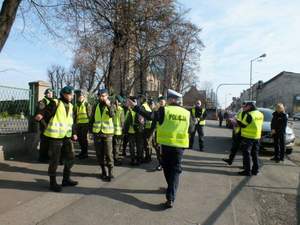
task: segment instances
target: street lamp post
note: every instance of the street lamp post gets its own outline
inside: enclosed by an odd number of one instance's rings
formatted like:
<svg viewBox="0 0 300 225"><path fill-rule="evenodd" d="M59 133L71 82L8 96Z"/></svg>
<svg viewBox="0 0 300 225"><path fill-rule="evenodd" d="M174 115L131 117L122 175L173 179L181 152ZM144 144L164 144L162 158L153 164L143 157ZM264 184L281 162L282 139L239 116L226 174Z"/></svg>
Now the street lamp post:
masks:
<svg viewBox="0 0 300 225"><path fill-rule="evenodd" d="M251 60L250 61L250 80L249 87L250 85L249 94L249 100L253 100L252 84L252 66L253 62L254 62L262 58L266 57L266 54L265 53L261 55L260 56L255 58Z"/></svg>

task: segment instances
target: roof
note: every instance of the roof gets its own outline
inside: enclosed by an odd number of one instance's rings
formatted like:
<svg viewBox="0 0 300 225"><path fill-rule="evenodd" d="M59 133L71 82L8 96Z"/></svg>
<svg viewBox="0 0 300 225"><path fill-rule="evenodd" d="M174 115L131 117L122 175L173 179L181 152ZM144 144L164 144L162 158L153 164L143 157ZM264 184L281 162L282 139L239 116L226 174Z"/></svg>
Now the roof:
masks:
<svg viewBox="0 0 300 225"><path fill-rule="evenodd" d="M283 71L281 72L269 80L264 83L264 85L268 85L267 84L272 82L280 77L284 75L294 75L299 76L300 79L300 73L289 72L287 71Z"/></svg>

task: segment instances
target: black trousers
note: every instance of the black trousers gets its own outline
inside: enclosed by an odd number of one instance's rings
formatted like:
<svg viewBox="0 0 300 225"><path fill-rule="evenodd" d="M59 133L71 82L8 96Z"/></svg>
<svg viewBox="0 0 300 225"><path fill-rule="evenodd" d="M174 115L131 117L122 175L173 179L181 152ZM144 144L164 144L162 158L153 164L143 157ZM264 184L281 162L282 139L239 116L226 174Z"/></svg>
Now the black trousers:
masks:
<svg viewBox="0 0 300 225"><path fill-rule="evenodd" d="M259 148L260 148L259 141L254 139L242 138L241 141L241 146L243 153L243 166L245 171L249 174L253 173L257 173L259 170L258 156ZM252 159L252 170L251 167L251 157Z"/></svg>
<svg viewBox="0 0 300 225"><path fill-rule="evenodd" d="M40 138L40 142L39 155L39 159L37 159L41 162L47 162L49 160L48 149L48 145L47 138L43 135L43 131L41 131Z"/></svg>
<svg viewBox="0 0 300 225"><path fill-rule="evenodd" d="M232 163L240 147L241 143L241 136L238 134L233 136L232 145L230 152L229 159L231 162Z"/></svg>
<svg viewBox="0 0 300 225"><path fill-rule="evenodd" d="M222 127L223 119L219 119L219 126Z"/></svg>
<svg viewBox="0 0 300 225"><path fill-rule="evenodd" d="M202 150L204 146L204 126L202 125L197 124L195 127L194 131L191 133L190 140L190 149L194 148L193 147L194 141L194 139L196 132L198 133L199 149Z"/></svg>
<svg viewBox="0 0 300 225"><path fill-rule="evenodd" d="M80 154L83 155L87 155L88 153L88 137L87 139L88 131L88 124L78 124L77 129L78 140L81 150Z"/></svg>
<svg viewBox="0 0 300 225"><path fill-rule="evenodd" d="M286 148L285 145L285 133L275 133L273 137L274 141L274 145L275 155L274 155L276 159L282 159L280 160L284 159L285 149Z"/></svg>
<svg viewBox="0 0 300 225"><path fill-rule="evenodd" d="M183 149L162 145L162 156L161 154L162 159L161 161L164 174L166 181L168 186L166 192L166 199L171 201L175 201L177 189L178 189L179 181L179 176L182 171L181 163L183 155Z"/></svg>

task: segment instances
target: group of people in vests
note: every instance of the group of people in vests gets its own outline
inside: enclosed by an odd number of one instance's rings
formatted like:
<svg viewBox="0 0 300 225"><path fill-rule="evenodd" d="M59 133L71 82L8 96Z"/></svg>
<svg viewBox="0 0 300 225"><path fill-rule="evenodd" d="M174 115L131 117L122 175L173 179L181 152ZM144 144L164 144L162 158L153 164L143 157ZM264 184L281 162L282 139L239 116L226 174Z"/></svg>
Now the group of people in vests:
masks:
<svg viewBox="0 0 300 225"><path fill-rule="evenodd" d="M76 103L72 106L74 91L72 87L68 86L61 89L59 98L55 99L49 94L52 90L46 90L45 97L39 104L39 109L34 119L42 124L41 135L40 161L49 160L48 172L50 179L50 190L60 192L63 186L74 186L79 183L71 179L71 169L75 160L73 141L78 141L81 150L77 157L82 160L88 157L88 135L90 131L93 135L95 151L100 168L100 177L106 181L111 181L114 177L114 166L123 164L123 158L126 154L126 148L129 144L130 160L130 165L134 166L150 162L153 149L155 149L158 163L156 170L163 170L168 186L166 193L166 207L172 207L175 200L181 169L181 162L184 148L192 148L195 132L198 132L200 150L203 151L203 127L205 123L206 111L201 106L201 102L197 101L196 106L189 111L181 107L182 94L169 89L166 98L161 96L156 106L151 98L139 100L132 96L128 97L126 101L120 96L116 96L114 101L110 101L108 89L98 89L96 105L92 106L88 103L84 91L76 91ZM64 164L62 185L58 184L56 170L60 163Z"/></svg>
<svg viewBox="0 0 300 225"><path fill-rule="evenodd" d="M246 176L257 175L259 172L258 154L260 146L259 141L261 137L263 123L264 121L264 115L256 107L255 102L250 101L248 102L244 102L241 109L236 116L232 121L234 125L233 134L233 141L230 153L229 158L222 159L229 165L232 164L238 150L241 149L243 156L243 170L238 175Z"/></svg>

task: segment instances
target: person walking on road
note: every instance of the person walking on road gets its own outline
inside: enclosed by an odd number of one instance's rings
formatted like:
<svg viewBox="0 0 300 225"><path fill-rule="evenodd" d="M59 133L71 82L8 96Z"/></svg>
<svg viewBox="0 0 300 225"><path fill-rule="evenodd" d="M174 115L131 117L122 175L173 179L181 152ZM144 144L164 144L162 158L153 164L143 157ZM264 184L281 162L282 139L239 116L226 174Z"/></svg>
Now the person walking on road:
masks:
<svg viewBox="0 0 300 225"><path fill-rule="evenodd" d="M57 176L56 171L59 164L60 156L62 153L64 164L62 186L74 186L78 184L78 182L71 179L70 177L71 173L71 169L74 163L75 156L74 155L72 139L77 141L77 137L73 121L73 106L71 102L73 98L73 87L67 86L62 88L60 92L60 99L52 101L47 105L43 111L36 115L35 119L38 121L44 120L47 124L47 126L43 133L46 138L47 144L48 145L49 163L48 173L50 178L50 184L49 189L55 192L59 192L63 189L58 183L57 185L56 176Z"/></svg>
<svg viewBox="0 0 300 225"><path fill-rule="evenodd" d="M89 123L90 107L86 100L86 98L85 94L83 90L80 90L76 92L77 101L76 104L74 108L74 118L76 125L77 132L79 145L80 145L81 151L77 156L79 159L83 159L88 158L88 137Z"/></svg>
<svg viewBox="0 0 300 225"><path fill-rule="evenodd" d="M220 109L218 113L219 127L222 127L223 120L224 118L222 110Z"/></svg>
<svg viewBox="0 0 300 225"><path fill-rule="evenodd" d="M129 104L134 107L134 111L143 116L147 119L155 121L158 123L157 130L157 143L161 145L162 154L161 155L162 158L161 161L165 178L168 185L166 192L166 199L165 208L172 208L176 197L176 194L179 183L179 176L182 171L181 163L183 155L184 149L189 147L189 132L191 129L191 117L189 111L180 106L180 100L183 96L181 94L175 91L169 89L167 95L168 106L162 107L158 109L160 110L152 112L148 112L144 110L140 107L135 102L128 100Z"/></svg>
<svg viewBox="0 0 300 225"><path fill-rule="evenodd" d="M94 143L98 162L100 166L101 170L101 178L105 181L109 182L114 178L113 171L114 164L113 153L113 146L112 146L114 131L114 127L113 118L115 114L114 109L110 102L108 98L108 90L104 88L98 90L98 103L94 107L92 111L90 123L92 127L92 132L94 135ZM106 166L109 169L107 174Z"/></svg>
<svg viewBox="0 0 300 225"><path fill-rule="evenodd" d="M243 102L241 110L237 113L235 117L232 121L233 126L232 145L232 146L230 150L230 154L228 159L226 158L225 158L222 160L228 164L228 165L232 165L233 162L238 150L240 149L241 137L241 128L237 122L238 121L242 121L243 117L246 114L244 113L243 113L245 105Z"/></svg>
<svg viewBox="0 0 300 225"><path fill-rule="evenodd" d="M278 163L280 161L284 161L285 149L285 137L288 118L287 114L285 113L285 109L283 104L279 102L276 106L276 110L273 114L272 120L271 123L271 130L274 141L274 157L270 159L273 160Z"/></svg>
<svg viewBox="0 0 300 225"><path fill-rule="evenodd" d="M192 149L193 149L194 139L196 132L198 133L199 146L199 150L202 151L203 151L204 145L204 127L206 123L206 121L205 120L207 115L206 110L203 106L202 108L202 104L200 100L197 100L195 105L191 110L191 114L195 122L195 126L192 133L191 132L190 140L190 144L189 148Z"/></svg>
<svg viewBox="0 0 300 225"><path fill-rule="evenodd" d="M264 118L264 115L259 111L257 109L254 102L247 102L245 105L245 115L241 117L242 118L238 122L241 127L241 147L243 154L243 167L245 169L238 174L244 176L258 175L259 171L258 152L260 147L259 142L261 135ZM252 169L251 166L251 157L252 159Z"/></svg>

